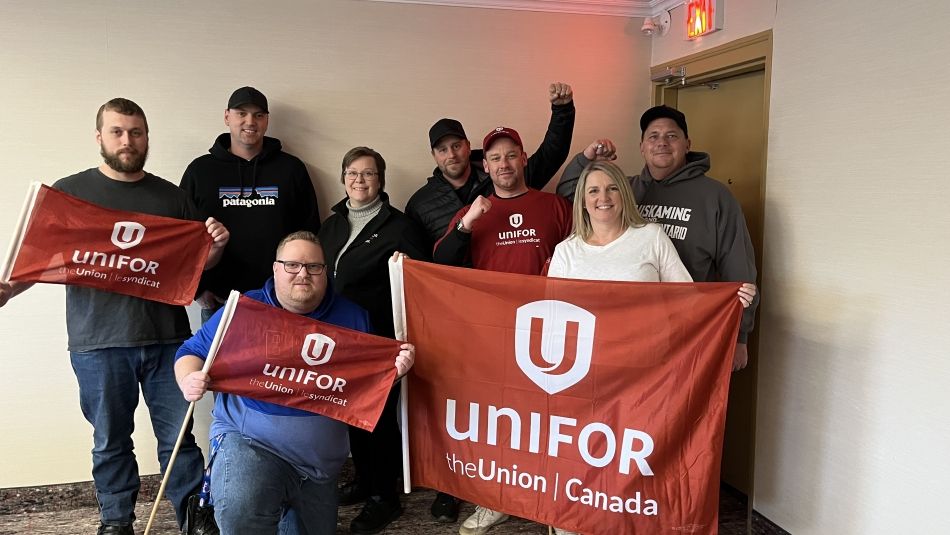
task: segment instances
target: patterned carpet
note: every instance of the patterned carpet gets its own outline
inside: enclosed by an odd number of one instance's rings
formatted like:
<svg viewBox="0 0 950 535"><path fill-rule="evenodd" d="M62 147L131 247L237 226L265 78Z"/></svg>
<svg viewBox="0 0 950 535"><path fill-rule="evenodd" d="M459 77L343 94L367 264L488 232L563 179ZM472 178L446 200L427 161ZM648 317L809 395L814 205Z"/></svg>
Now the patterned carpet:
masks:
<svg viewBox="0 0 950 535"><path fill-rule="evenodd" d="M90 482L32 488L0 489L0 535L41 534L55 535L94 534L98 525L94 488ZM460 524L441 524L434 521L428 511L435 492L421 489L403 497L404 514L383 532L387 534L418 535L456 535ZM723 535L737 535L749 533L756 535L788 535L785 531L779 528L757 513L753 513L751 532L747 531L745 496L724 485L720 493L720 518L719 533ZM144 477L136 513L138 519L135 524L136 533L143 533L151 510L152 503L160 482L156 476ZM544 535L548 533L546 526L520 519L512 519L490 530L489 535L525 534ZM178 535L172 509L166 500L162 502L151 533L158 535ZM360 506L340 508L338 533L347 535L350 521L359 513ZM465 503L459 517L463 519L473 511L474 506Z"/></svg>

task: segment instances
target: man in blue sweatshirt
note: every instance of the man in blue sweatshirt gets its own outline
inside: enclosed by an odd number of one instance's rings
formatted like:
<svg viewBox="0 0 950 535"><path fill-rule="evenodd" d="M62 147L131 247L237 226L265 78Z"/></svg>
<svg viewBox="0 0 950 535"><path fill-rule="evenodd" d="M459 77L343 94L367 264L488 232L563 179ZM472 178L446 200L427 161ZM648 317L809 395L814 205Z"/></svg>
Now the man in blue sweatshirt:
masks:
<svg viewBox="0 0 950 535"><path fill-rule="evenodd" d="M215 518L222 532L234 535L276 534L283 510L294 510L299 531L310 534L334 534L337 526L337 479L349 451L347 424L321 415L221 392L216 397L210 434L217 447L211 457L211 492L215 507ZM317 237L309 231L299 231L286 236L278 245L272 278L261 289L247 292L246 297L330 324L365 332L370 332L368 314L364 309L330 290L323 251ZM208 389L209 376L201 371L222 315L220 310L176 352L175 375L186 400L197 401ZM413 345L404 344L395 359L398 377L404 375L413 364L415 352Z"/></svg>

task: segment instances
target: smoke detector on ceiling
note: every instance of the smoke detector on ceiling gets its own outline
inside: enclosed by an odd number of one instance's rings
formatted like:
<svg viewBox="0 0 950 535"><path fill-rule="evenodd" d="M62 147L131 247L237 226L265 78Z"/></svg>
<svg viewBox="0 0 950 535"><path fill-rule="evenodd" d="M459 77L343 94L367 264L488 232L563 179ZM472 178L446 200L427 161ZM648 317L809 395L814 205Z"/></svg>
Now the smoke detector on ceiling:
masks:
<svg viewBox="0 0 950 535"><path fill-rule="evenodd" d="M665 36L669 31L671 24L671 16L669 11L665 11L655 17L646 17L641 27L641 31L644 35L649 37L658 36Z"/></svg>

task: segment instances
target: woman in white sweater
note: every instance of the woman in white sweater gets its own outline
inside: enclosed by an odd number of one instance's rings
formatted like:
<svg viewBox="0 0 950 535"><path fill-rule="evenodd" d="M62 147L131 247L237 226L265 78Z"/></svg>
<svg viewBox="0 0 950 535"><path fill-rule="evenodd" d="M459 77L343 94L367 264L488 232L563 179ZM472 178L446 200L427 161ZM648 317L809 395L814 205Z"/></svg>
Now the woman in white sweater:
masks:
<svg viewBox="0 0 950 535"><path fill-rule="evenodd" d="M692 278L679 258L673 244L659 225L646 222L639 213L629 183L620 168L608 161L594 161L585 168L577 183L574 200L573 231L570 237L556 246L548 272L553 277L646 282L692 282Z"/></svg>
<svg viewBox="0 0 950 535"><path fill-rule="evenodd" d="M620 168L606 160L597 160L590 163L581 174L575 190L573 214L573 232L567 239L556 246L548 270L548 276L574 279L650 282L693 282L691 277L661 226L646 222L640 215L628 180ZM737 294L744 307L748 307L757 291L753 284L744 283ZM557 535L569 535L573 532L555 528Z"/></svg>
<svg viewBox="0 0 950 535"><path fill-rule="evenodd" d="M597 160L590 163L581 174L575 190L573 214L573 232L567 239L556 246L548 271L548 276L579 279L645 282L692 282L692 279L662 227L656 224L647 222L641 217L628 181L621 169L609 161ZM744 282L738 293L743 306L747 307L756 293L756 286Z"/></svg>

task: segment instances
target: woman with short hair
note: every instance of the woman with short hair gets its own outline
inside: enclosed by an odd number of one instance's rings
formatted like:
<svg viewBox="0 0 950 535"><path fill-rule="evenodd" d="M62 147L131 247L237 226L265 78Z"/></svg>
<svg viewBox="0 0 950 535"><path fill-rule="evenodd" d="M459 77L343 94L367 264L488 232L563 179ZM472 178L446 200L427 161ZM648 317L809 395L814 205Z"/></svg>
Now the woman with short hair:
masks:
<svg viewBox="0 0 950 535"><path fill-rule="evenodd" d="M415 260L428 260L431 254L427 247L424 231L404 213L390 205L388 196L384 190L386 182L386 162L374 149L360 146L349 150L343 158L340 176L347 196L332 208L333 214L322 223L320 233L333 290L368 310L374 334L394 338L394 331L388 262L396 250ZM349 430L351 450L357 477L352 483L341 486L340 505L364 503L363 511L351 522L350 533L377 533L402 513L397 482L402 466L401 439L396 417L399 388L394 385L375 429L372 433L353 427Z"/></svg>

